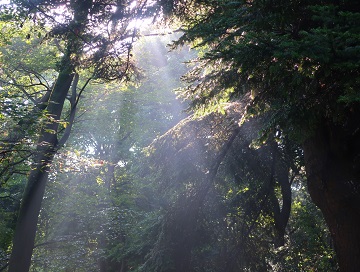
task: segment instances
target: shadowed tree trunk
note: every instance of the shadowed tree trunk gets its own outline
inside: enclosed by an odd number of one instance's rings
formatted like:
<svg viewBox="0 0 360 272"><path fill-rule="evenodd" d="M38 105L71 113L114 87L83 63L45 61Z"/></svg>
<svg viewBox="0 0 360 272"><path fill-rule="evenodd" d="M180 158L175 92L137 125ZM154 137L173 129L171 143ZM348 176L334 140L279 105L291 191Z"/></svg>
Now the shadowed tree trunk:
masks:
<svg viewBox="0 0 360 272"><path fill-rule="evenodd" d="M13 247L9 264L9 272L24 272L29 271L36 233L38 218L39 215L51 164L57 150L67 139L71 128L71 124L68 125L62 139L58 139L59 125L66 97L69 92L72 83L77 86L78 77L76 76L73 83L75 67L81 54L84 41L77 36L86 27L87 18L92 2L91 0L86 1L72 1L74 15L72 23L77 32L72 31L68 33L66 43L66 49L59 65L59 73L56 82L52 91L46 108L47 120L42 129L37 143L37 147L33 165L28 178L19 213L13 241ZM73 121L76 104L73 103L75 99L74 94L74 90L73 88L72 99L72 111L70 115L70 121Z"/></svg>
<svg viewBox="0 0 360 272"><path fill-rule="evenodd" d="M13 248L9 265L9 272L29 271L36 232L38 218L45 189L48 178L50 165L52 162L57 146L58 141L57 137L57 133L59 122L65 99L71 84L73 76L68 66L60 74L52 92L47 110L49 120L42 130L38 142L34 164L29 176L19 213L13 243ZM64 56L64 58L69 58L69 56Z"/></svg>
<svg viewBox="0 0 360 272"><path fill-rule="evenodd" d="M270 195L270 201L272 202L274 215L275 231L274 244L276 248L284 246L285 240L286 227L290 216L292 200L291 184L291 180L289 180L289 170L283 165L278 165L276 168L276 172L277 182L279 183L281 190L281 200L277 199L274 188L274 183L271 190ZM278 202L281 201L281 204Z"/></svg>
<svg viewBox="0 0 360 272"><path fill-rule="evenodd" d="M338 260L341 271L350 272L358 271L360 264L360 233L359 229L360 223L360 163L359 159L360 149L360 132L358 128L358 116L352 116L347 124L340 125L336 125L325 123L318 129L313 137L306 141L304 145L304 151L309 193L316 205L321 209L330 231L334 242ZM349 127L350 123L355 127Z"/></svg>
<svg viewBox="0 0 360 272"><path fill-rule="evenodd" d="M71 0L67 2L66 22L60 23L52 13L55 8L63 5L63 1L29 1L19 1L20 13L23 9L30 13L39 13L52 29L45 38L52 39L62 39L65 49L60 49L62 56L57 66L59 74L47 104L41 104L46 106L47 119L42 128L37 144L36 152L33 157L33 163L22 200L13 242L13 248L9 265L9 272L25 272L29 270L31 262L31 257L34 244L37 222L45 189L49 174L50 167L56 152L65 142L69 136L71 125L74 119L76 106L79 98L86 85L94 78L101 79L108 81L124 79L131 80L128 76L129 70L134 71L130 53L135 37L135 31L130 31L129 22L145 8L145 3L131 8L125 3L118 1ZM74 88L70 96L71 110L69 117L67 118L68 124L64 131L60 130L59 126L65 100L72 84ZM92 74L76 97L76 87L78 78L77 71L87 69ZM105 25L112 25L111 29L101 34L99 30ZM58 139L60 131L63 138Z"/></svg>

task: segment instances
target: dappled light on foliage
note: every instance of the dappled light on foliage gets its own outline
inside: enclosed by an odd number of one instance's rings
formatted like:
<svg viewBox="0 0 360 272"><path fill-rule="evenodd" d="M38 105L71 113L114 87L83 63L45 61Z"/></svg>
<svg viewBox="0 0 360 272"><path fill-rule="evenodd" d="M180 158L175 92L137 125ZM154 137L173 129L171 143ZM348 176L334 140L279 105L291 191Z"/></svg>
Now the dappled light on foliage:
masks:
<svg viewBox="0 0 360 272"><path fill-rule="evenodd" d="M300 211L305 203L292 195L291 191L295 189L300 196L304 198L304 191L294 188L303 188L304 177L301 173L301 151L294 145L292 150L284 146L287 139L278 132L275 139L269 138L266 144L259 148L254 148L253 141L257 141L259 127L263 120L255 118L242 122L251 98L245 98L228 104L225 115L218 113L212 113L199 118L191 116L181 122L151 144L147 149L148 155L146 173L153 175L154 183L160 192L159 199L164 215L161 228L157 230L158 236L145 264L146 271L218 271L220 267L226 271L236 271L249 269L274 271L283 267L289 267L296 253L289 253L297 238L290 233L295 226L288 225L293 201L297 201ZM313 261L331 269L333 257L332 253L324 263L321 254ZM333 252L325 239L318 243L324 246L324 251ZM300 261L301 265L311 265Z"/></svg>
<svg viewBox="0 0 360 272"><path fill-rule="evenodd" d="M70 269L74 267L90 271L95 268L104 271L114 269L118 266L130 267L124 258L128 258L132 239L135 224L140 224L141 220L145 220L149 208L144 196L140 194L142 181L136 175L141 150L157 136L163 133L183 118L181 101L175 99L175 95L171 90L180 85L179 78L187 69L181 61L186 61L191 53L180 51L169 53L166 44L169 37L150 37L140 41L133 50L143 74L136 83L127 85L95 83L87 84L87 91L79 102L77 109L78 116L74 121L72 134L64 147L58 151L49 170L49 181L40 214L34 251L32 269L45 269L53 271ZM151 56L154 51L162 52L164 61L160 66ZM7 243L11 243L11 229L9 226L8 237ZM160 85L156 75L164 75ZM15 185L9 182L10 187L15 189ZM62 126L66 129L65 122ZM151 47L151 43L157 46Z"/></svg>
<svg viewBox="0 0 360 272"><path fill-rule="evenodd" d="M0 271L17 272L21 271L180 272L289 271L356 271L360 265L359 205L360 201L359 54L359 33L360 5L353 1L289 1L194 0L126 1L109 0L29 1L0 1Z"/></svg>

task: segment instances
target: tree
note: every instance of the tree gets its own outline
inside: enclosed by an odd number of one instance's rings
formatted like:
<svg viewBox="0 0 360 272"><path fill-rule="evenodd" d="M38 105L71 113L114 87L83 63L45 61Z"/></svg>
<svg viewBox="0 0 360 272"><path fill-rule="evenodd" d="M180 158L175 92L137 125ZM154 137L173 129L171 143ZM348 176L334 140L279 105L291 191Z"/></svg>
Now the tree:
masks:
<svg viewBox="0 0 360 272"><path fill-rule="evenodd" d="M40 41L38 37L26 38L27 34L31 31L31 24L23 23L23 28L19 30L15 23L1 22L2 32L7 34L2 36L2 46L0 52L1 71L0 76L0 113L1 117L0 154L0 178L1 210L3 237L1 249L8 254L11 249L11 242L14 230L22 193L26 182L26 174L30 171L29 159L32 155L34 150L34 142L38 136L38 127L40 120L44 117L41 112L44 108L41 97L45 93L44 97L48 97L48 83L43 75L50 79L55 66L55 51L53 46L45 45L40 49L38 45ZM4 267L9 258L4 258ZM39 77L39 82L33 79Z"/></svg>
<svg viewBox="0 0 360 272"><path fill-rule="evenodd" d="M19 172L17 168L31 155L33 141L38 135L38 121L43 117L41 111L45 109L45 100L48 99L50 92L50 81L55 67L56 51L54 46L45 45L40 48L38 44L42 41L37 37L27 39L26 37L31 30L31 26L28 22L23 25L22 29L17 31L16 25L2 23L2 30L9 33L2 47L0 56L2 65L0 77L1 88L0 92L1 96L1 100L2 132L0 140L1 176L1 183L4 184L11 178L12 173Z"/></svg>
<svg viewBox="0 0 360 272"><path fill-rule="evenodd" d="M335 271L331 247L326 240L314 239L312 250L320 255L313 254L313 264L306 260L306 246L300 239L309 240L309 234L326 236L326 232L319 228L319 234L298 228L297 224L310 225L316 221L321 227L321 216L318 221L314 218L316 210L313 205L302 199L303 193L299 188L305 180L301 173L302 152L295 143L288 139L278 131L266 145L259 145L253 141L264 120L260 118L253 118L241 127L237 126L244 112L245 98L244 101L228 104L225 115L217 113L210 113L200 118L190 116L153 142L149 149L149 160L146 164L149 177L154 176L152 185L159 201L152 201L152 211L158 219L148 223L147 230L143 235L144 247L148 247L149 236L153 238L152 246L140 271L257 271L307 271L313 268L314 262L319 270ZM305 205L314 211L307 215L311 222L306 220L296 221ZM288 261L298 259L298 266Z"/></svg>
<svg viewBox="0 0 360 272"><path fill-rule="evenodd" d="M58 1L35 3L24 1L16 1L16 11L20 18L31 18L35 25L46 28L50 28L44 40L54 42L61 53L56 69L56 78L52 87L48 91L49 97L46 101L46 121L42 124L33 161L33 165L27 183L22 201L13 242L13 248L10 260L9 271L29 271L36 230L37 221L49 173L50 166L57 151L67 140L72 126L79 98L89 81L93 79L109 81L116 80L129 79L133 70L130 51L136 33L128 27L129 22L142 11L143 5L132 6L116 1L70 1L65 3ZM82 87L78 87L79 72L83 69L87 69L89 74ZM71 112L64 121L63 108L68 97L71 107ZM108 32L100 31L100 27L109 27ZM35 82L40 82L42 78L38 78L35 70ZM64 9L62 14L57 13L56 9ZM29 33L27 37L33 35Z"/></svg>
<svg viewBox="0 0 360 272"><path fill-rule="evenodd" d="M358 21L360 14L360 4L350 1L322 1L316 4L305 1L286 2L278 1L194 1L185 3L178 1L163 1L164 12L177 16L183 23L184 35L175 43L179 45L189 42L198 47L203 46L207 49L198 66L188 77L189 86L184 92L184 96L191 98L195 109L201 110L205 108L211 111L221 103L235 98L241 94L251 93L253 101L248 105L244 123L250 115L270 115L260 130L264 139L278 127L287 136L298 141L302 146L304 154L308 187L312 200L321 209L333 238L341 271L356 271L359 266L360 255L359 216L359 193L360 167L358 160L360 150L358 145L360 135L358 127L359 113L359 51L360 37L358 31Z"/></svg>
<svg viewBox="0 0 360 272"><path fill-rule="evenodd" d="M69 242L75 256L86 248L91 254L82 254L83 262L73 259L68 268L80 265L87 270L98 263L101 270L110 270L118 266L122 271L134 268L145 271L220 271L294 269L316 265L325 269L333 269L331 247L320 237L313 238L313 246L325 257L322 263L314 253L314 262L308 262L307 255L300 250L309 246L301 241L318 231L326 237L321 220L314 220L316 213L301 192L296 194L301 204L293 203L294 180L302 184L304 178L299 176L305 164L310 194L325 216L334 240L341 270L356 271L359 235L355 230L358 223L359 137L357 118L359 114L358 79L359 73L358 34L359 4L342 1L323 1L320 6L301 1L284 4L280 1L159 1L149 8L146 2L72 0L66 1L17 2L0 17L12 20L28 32L19 38L1 34L1 62L9 61L1 69L0 119L5 121L1 145L1 171L5 173L0 195L9 200L8 195L23 184L12 168L19 165L22 172L31 168L19 213L9 271L27 271L30 265L36 230L46 184L64 179L62 186L50 188L70 188L82 198L68 198L79 206L79 210L62 203L58 206L78 219L70 222L74 228L60 228L68 237L79 238ZM142 170L136 178L132 169L127 169L150 139L142 131L155 135L162 133L179 118L170 108L160 109L158 104L170 105L162 93L147 93L146 84L159 90L174 87L166 82L166 71L161 69L167 64L173 65L173 59L157 56L158 50L145 61L156 65L144 87L145 99L122 85L129 92L121 97L104 92L88 92L92 81L98 83L132 78L139 73L133 66L131 48L137 32L129 27L136 15L149 15L157 12L175 15L183 22L184 34L174 45L190 43L201 50L197 65L186 77L188 85L180 95L191 100L195 115L206 115L198 120L187 118L154 142L149 149L149 160L137 166ZM89 98L126 100L121 109L106 103L93 116L109 134L91 133L95 124L87 124L87 132L68 141L85 89ZM66 143L80 148L101 165L87 173L60 173L63 154L57 152ZM55 220L49 224L57 210L46 205L41 212L38 253L49 244L49 231L62 224ZM125 217L124 222L138 223L138 229L117 223L112 227L103 211L114 208L115 217L122 215L122 207L128 207L132 212L144 208L135 219ZM141 194L128 201L124 183L145 177L152 182L142 186ZM37 50L33 57L19 52L13 63L8 49L25 48L31 42ZM307 235L300 231L290 217L291 207L309 230ZM96 204L98 213L93 217L86 215L87 204ZM103 228L96 219L106 221L109 237L99 232ZM10 206L10 222L16 209L16 200ZM76 236L81 227L89 231L85 237ZM45 261L42 269L58 269L58 262L51 268ZM85 189L74 183L76 179L83 180ZM105 190L114 193L110 199L105 196ZM299 266L291 265L289 259L299 261ZM9 247L8 239L4 239L1 246ZM145 116L153 118L151 124L145 122ZM48 198L58 198L50 190ZM13 225L1 224L7 231ZM91 108L93 104L83 103L84 107ZM9 212L2 207L1 216ZM289 249L289 243L300 246ZM29 149L21 150L25 143Z"/></svg>
<svg viewBox="0 0 360 272"><path fill-rule="evenodd" d="M58 152L51 167L50 181L47 186L38 223L38 229L31 269L44 269L48 271L68 270L75 269L107 271L128 271L133 266L138 264L143 256L134 250L135 246L136 224L145 214L146 198L142 188L143 178L136 177L136 169L144 167L137 163L143 147L150 143L157 135L162 133L177 122L182 115L180 102L175 99L175 95L171 90L180 83L179 78L185 66L181 63L187 55L184 51L168 53L165 44L169 42L169 37L158 37L150 36L139 40L134 46L133 54L137 65L141 63L142 79L138 82L124 86L111 82L104 84L90 83L83 99L78 103L78 117L73 126L73 131L64 148ZM161 52L162 65L158 67L158 59L153 59L153 52ZM164 75L164 82L160 85L156 75Z"/></svg>

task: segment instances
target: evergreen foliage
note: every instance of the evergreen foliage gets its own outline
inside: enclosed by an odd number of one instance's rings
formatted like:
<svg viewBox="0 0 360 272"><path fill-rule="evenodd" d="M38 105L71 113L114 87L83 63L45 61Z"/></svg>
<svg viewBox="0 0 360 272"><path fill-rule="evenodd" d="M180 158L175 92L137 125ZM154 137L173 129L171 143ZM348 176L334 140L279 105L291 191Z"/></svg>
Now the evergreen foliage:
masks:
<svg viewBox="0 0 360 272"><path fill-rule="evenodd" d="M359 83L359 23L360 5L352 1L321 1L317 3L306 1L291 1L287 3L280 1L194 1L185 2L179 1L164 1L164 10L170 16L176 16L183 24L184 34L173 46L189 43L196 47L204 48L204 53L199 59L199 64L186 78L188 85L183 92L183 97L192 99L192 108L201 113L212 112L226 103L242 98L244 94L251 95L252 99L242 120L241 125L246 124L253 117L263 118L263 122L258 131L257 142L264 145L279 130L286 137L298 143L303 150L309 192L313 200L323 213L333 238L341 271L356 271L358 265L356 260L360 254L357 227L360 223L357 216L360 198L359 191L360 170L359 159L360 149L357 143L360 138L358 121L360 115L358 95Z"/></svg>
<svg viewBox="0 0 360 272"><path fill-rule="evenodd" d="M128 1L16 1L0 6L0 256L0 271L6 271L10 259L10 271L162 271L166 272L205 271L356 271L360 264L359 239L359 139L360 5L353 1L322 1L315 3L306 0L292 1L195 0ZM167 37L151 34L139 39L138 20L150 17L156 21L161 15L180 26L181 33ZM165 44L172 40L172 49L186 47L170 54ZM22 247L28 249L27 256L20 259ZM185 102L176 99L173 88ZM35 242L26 240L36 233ZM188 113L181 112L187 102ZM185 73L183 84L178 80Z"/></svg>

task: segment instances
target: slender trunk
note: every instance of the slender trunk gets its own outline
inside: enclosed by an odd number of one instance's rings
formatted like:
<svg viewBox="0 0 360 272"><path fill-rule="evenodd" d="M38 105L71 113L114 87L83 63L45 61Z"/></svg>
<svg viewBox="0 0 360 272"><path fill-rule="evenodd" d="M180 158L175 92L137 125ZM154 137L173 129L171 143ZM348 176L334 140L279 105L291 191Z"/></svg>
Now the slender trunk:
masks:
<svg viewBox="0 0 360 272"><path fill-rule="evenodd" d="M321 209L332 236L339 264L340 270L346 272L352 272L359 271L360 263L360 173L359 157L360 152L360 134L358 129L351 129L345 126L324 124L316 133L313 137L307 140L304 144L304 152L308 183L308 190L315 204ZM354 120L353 124L358 124L358 120Z"/></svg>
<svg viewBox="0 0 360 272"><path fill-rule="evenodd" d="M81 54L83 45L83 40L79 38L78 33L82 32L85 28L89 11L92 4L92 0L78 1L70 1L74 12L74 16L71 25L79 32L77 33L70 31L67 36L67 45L65 53L60 62L60 72L56 83L51 93L47 107L48 120L41 131L37 146L37 153L35 159L34 164L30 173L20 209L13 242L13 248L9 265L9 272L24 272L29 271L36 232L38 218L45 189L48 178L50 166L53 160L55 153L59 146L58 139L58 127L65 100L70 88L74 76L73 74L74 68ZM60 144L64 143L68 136L68 131L66 131L62 140L60 140ZM75 77L75 86L78 78ZM75 110L71 113L75 114Z"/></svg>
<svg viewBox="0 0 360 272"><path fill-rule="evenodd" d="M24 272L29 271L36 232L38 218L45 189L48 178L50 165L52 162L57 146L57 134L58 126L65 99L71 84L73 77L69 69L65 69L59 76L51 95L49 104L47 109L49 120L42 130L37 145L37 152L34 164L29 176L19 213L13 243L13 248L9 265L9 272Z"/></svg>
<svg viewBox="0 0 360 272"><path fill-rule="evenodd" d="M292 200L291 183L289 180L289 172L285 165L279 165L276 167L276 171L277 181L281 187L281 191L282 203L280 204L275 194L274 187L272 189L270 198L273 203L273 208L275 224L275 235L274 244L276 248L284 246L285 242L285 237L286 227L290 216Z"/></svg>

